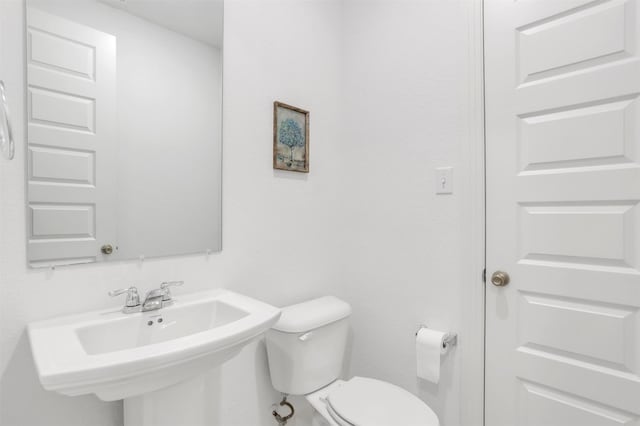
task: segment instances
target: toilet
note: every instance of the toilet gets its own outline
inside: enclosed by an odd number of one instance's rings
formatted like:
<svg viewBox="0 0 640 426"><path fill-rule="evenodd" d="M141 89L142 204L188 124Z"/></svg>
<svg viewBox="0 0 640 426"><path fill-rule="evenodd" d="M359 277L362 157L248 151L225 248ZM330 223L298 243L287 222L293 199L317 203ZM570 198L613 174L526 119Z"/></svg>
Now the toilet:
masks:
<svg viewBox="0 0 640 426"><path fill-rule="evenodd" d="M313 424L319 426L439 426L439 419L427 404L409 392L393 384L371 378L355 377L348 380L338 379L342 370L348 334L348 319L351 313L350 305L334 296L327 296L283 308L280 319L266 334L266 343L272 384L275 389L284 394L305 396L315 410Z"/></svg>

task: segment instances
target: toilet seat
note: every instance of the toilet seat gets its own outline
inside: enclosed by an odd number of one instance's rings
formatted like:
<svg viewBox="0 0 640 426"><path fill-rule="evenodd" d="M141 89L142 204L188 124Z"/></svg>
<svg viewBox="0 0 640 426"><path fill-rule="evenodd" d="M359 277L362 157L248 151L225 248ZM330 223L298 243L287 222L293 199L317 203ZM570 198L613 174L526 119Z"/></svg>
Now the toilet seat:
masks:
<svg viewBox="0 0 640 426"><path fill-rule="evenodd" d="M421 400L409 392L399 387L389 383L374 379L362 377L355 377L339 386L335 387L326 397L326 405L327 411L334 421L342 426L388 426L392 425L413 426L439 426L439 420L435 413Z"/></svg>

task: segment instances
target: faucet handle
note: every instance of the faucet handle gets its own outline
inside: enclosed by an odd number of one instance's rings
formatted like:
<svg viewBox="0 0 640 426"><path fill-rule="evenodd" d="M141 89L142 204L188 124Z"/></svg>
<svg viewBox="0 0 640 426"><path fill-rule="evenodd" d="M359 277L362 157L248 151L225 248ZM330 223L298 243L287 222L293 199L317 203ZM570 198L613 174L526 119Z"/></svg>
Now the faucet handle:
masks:
<svg viewBox="0 0 640 426"><path fill-rule="evenodd" d="M120 289L109 291L109 296L114 297L123 294L127 294L126 300L125 307L134 307L140 305L140 300L137 288L133 286L132 287Z"/></svg>
<svg viewBox="0 0 640 426"><path fill-rule="evenodd" d="M172 300L171 292L170 291L170 287L175 286L182 286L184 283L184 281L168 281L170 282L165 282L161 283L160 288L165 291L164 292L162 301L168 301Z"/></svg>

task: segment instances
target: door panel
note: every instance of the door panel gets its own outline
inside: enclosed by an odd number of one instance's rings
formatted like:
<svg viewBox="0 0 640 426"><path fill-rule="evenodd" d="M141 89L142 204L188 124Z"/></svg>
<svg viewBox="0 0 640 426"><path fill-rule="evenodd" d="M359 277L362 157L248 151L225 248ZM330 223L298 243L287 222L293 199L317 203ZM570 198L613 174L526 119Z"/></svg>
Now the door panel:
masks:
<svg viewBox="0 0 640 426"><path fill-rule="evenodd" d="M92 262L101 256L100 247L104 244L117 245L115 223L115 157L117 144L115 128L115 81L116 37L62 19L29 7L27 39L27 88L28 144L29 260L32 266L52 265L69 263Z"/></svg>
<svg viewBox="0 0 640 426"><path fill-rule="evenodd" d="M37 64L45 68L72 74L93 81L95 78L95 51L94 46L84 44L77 40L73 40L66 38L62 35L54 34L41 31L35 27L31 27L29 33L29 61L34 64Z"/></svg>
<svg viewBox="0 0 640 426"><path fill-rule="evenodd" d="M54 148L39 146L34 146L29 149L30 161L31 168L29 178L32 181L57 182L68 182L87 185L95 185L95 152L76 151L67 149Z"/></svg>
<svg viewBox="0 0 640 426"><path fill-rule="evenodd" d="M610 426L631 425L635 424L635 418L622 411L609 407L550 388L523 381L520 391L520 399L523 401L519 424L535 426L565 426L569 425L592 426Z"/></svg>
<svg viewBox="0 0 640 426"><path fill-rule="evenodd" d="M93 134L95 129L95 99L78 96L30 86L28 90L28 117L30 123L61 127L71 129L87 132Z"/></svg>
<svg viewBox="0 0 640 426"><path fill-rule="evenodd" d="M611 425L640 425L640 178L640 143L638 97L640 93L639 26L638 0L581 1L515 0L485 0L487 215L487 273L502 269L511 275L510 285L500 288L488 284L486 305L486 426Z"/></svg>

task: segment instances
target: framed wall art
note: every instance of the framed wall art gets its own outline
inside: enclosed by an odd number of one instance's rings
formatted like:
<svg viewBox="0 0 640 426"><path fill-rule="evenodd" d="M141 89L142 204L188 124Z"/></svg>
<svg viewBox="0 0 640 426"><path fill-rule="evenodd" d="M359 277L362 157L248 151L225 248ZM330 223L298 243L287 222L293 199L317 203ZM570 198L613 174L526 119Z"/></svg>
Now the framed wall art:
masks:
<svg viewBox="0 0 640 426"><path fill-rule="evenodd" d="M299 108L276 101L274 104L274 121L273 164L274 169L308 173L309 171L309 112Z"/></svg>

